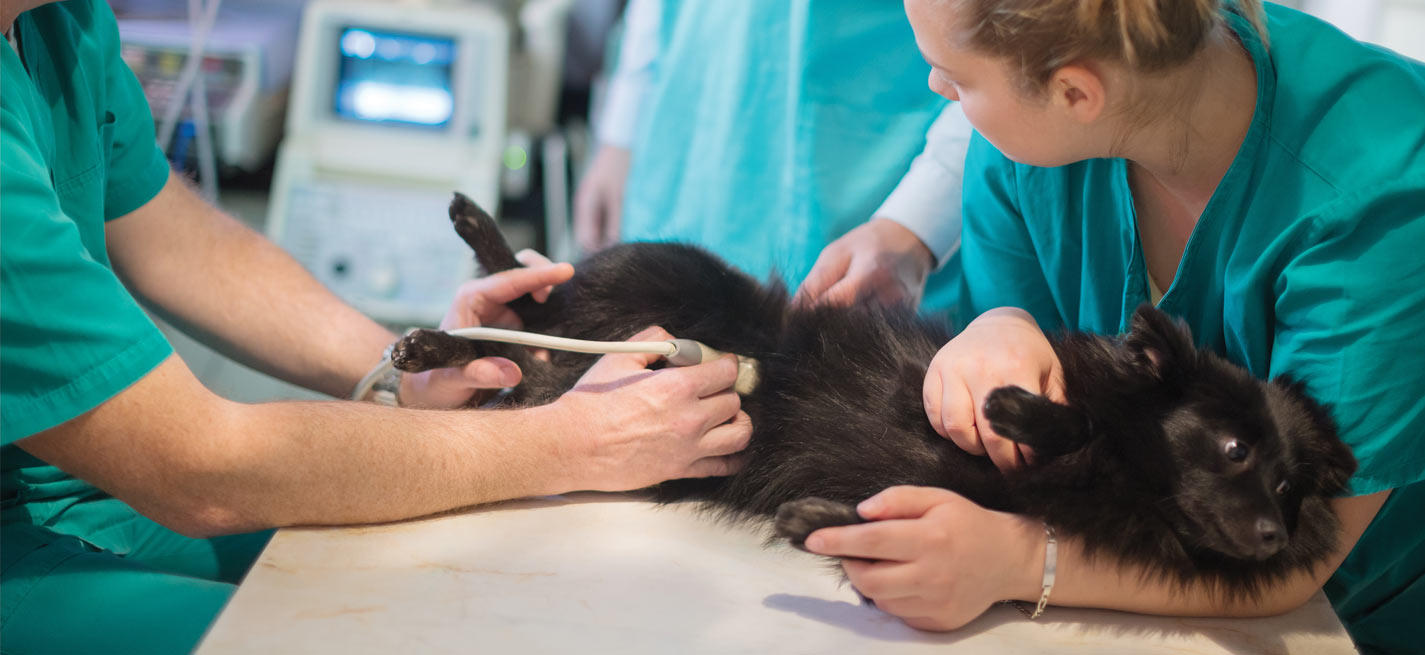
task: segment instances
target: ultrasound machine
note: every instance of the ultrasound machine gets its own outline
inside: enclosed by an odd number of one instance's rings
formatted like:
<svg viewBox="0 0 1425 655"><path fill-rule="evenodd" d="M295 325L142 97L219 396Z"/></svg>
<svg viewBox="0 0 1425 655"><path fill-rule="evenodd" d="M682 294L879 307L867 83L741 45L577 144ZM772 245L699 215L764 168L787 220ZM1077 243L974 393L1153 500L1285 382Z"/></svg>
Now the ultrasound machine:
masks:
<svg viewBox="0 0 1425 655"><path fill-rule="evenodd" d="M497 210L509 143L511 96L529 97L530 80L523 76L512 90L511 69L521 55L516 41L539 40L521 35L533 29L549 34L544 41L562 44L562 22L571 0L417 3L314 0L303 18L284 138L279 150L269 205L267 232L325 285L374 319L392 324L435 325L443 315L458 286L476 272L473 257L445 218L452 191L461 191L493 213ZM514 105L524 121L526 108ZM510 13L511 3L524 11Z"/></svg>

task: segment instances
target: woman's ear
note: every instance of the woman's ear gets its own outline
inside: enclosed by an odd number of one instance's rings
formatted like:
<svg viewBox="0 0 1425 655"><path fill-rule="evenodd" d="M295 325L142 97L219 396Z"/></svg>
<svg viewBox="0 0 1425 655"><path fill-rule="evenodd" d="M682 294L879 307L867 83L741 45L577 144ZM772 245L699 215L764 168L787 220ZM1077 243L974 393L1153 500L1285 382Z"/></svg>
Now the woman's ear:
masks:
<svg viewBox="0 0 1425 655"><path fill-rule="evenodd" d="M1105 85L1102 76L1091 67L1080 64L1070 64L1055 71L1049 83L1050 101L1053 106L1064 112L1069 119L1080 124L1090 124L1102 115L1107 102Z"/></svg>

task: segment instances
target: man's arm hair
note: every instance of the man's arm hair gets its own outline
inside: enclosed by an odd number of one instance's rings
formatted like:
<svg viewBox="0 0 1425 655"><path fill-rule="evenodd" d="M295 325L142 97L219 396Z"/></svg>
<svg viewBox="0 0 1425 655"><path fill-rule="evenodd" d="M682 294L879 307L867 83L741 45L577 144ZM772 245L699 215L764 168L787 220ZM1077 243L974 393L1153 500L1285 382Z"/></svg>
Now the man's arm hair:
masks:
<svg viewBox="0 0 1425 655"><path fill-rule="evenodd" d="M556 406L507 411L428 411L399 409L354 402L292 402L249 405L228 401L208 391L176 356L171 357L114 398L73 419L15 443L22 449L110 493L156 521L185 535L207 536L294 525L343 524L397 520L500 499L565 492L578 487L568 447L559 442L574 433Z"/></svg>
<svg viewBox="0 0 1425 655"><path fill-rule="evenodd" d="M114 268L129 289L166 320L237 361L284 380L338 397L345 397L365 373L378 362L382 351L396 336L337 298L280 247L202 199L181 177L173 173L160 193L142 207L105 225L107 246Z"/></svg>

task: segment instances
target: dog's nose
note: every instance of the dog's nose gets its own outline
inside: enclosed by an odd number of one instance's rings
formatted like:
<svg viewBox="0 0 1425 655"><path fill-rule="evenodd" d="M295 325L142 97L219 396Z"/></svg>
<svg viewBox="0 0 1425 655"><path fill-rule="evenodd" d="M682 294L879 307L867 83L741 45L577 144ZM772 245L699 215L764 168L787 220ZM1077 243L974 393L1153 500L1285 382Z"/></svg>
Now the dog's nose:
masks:
<svg viewBox="0 0 1425 655"><path fill-rule="evenodd" d="M1256 528L1258 539L1257 555L1258 559L1264 559L1278 552L1285 544L1285 536L1284 529L1278 521L1264 517L1257 519Z"/></svg>

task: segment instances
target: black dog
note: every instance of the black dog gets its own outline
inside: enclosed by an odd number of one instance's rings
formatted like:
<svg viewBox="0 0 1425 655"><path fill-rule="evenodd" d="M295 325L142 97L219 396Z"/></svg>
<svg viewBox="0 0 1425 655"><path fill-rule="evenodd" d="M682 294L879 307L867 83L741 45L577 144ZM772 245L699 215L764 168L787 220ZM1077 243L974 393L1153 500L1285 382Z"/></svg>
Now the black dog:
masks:
<svg viewBox="0 0 1425 655"><path fill-rule="evenodd" d="M1321 562L1336 547L1338 522L1327 501L1343 491L1356 463L1326 411L1289 380L1262 382L1210 352L1197 351L1187 330L1148 305L1136 311L1129 334L1117 339L1071 332L1052 340L1065 374L1066 406L1012 386L993 391L984 410L997 433L1034 448L1043 461L1021 474L1001 475L987 458L969 455L933 431L923 413L922 386L928 363L951 335L944 326L898 308L798 307L782 284L760 284L703 250L685 245L637 243L611 247L576 266L577 274L540 305L525 296L510 305L530 331L584 339L623 340L649 325L760 361L761 382L741 403L754 425L745 469L727 478L671 481L657 487L662 499L703 498L733 517L778 515L778 531L798 545L815 528L860 521L851 505L895 484L946 487L985 507L1033 516L1081 541L1088 554L1109 556L1179 585L1203 581L1232 596L1252 597L1267 583ZM548 403L570 389L596 357L555 351L547 363L530 357L522 347L470 341L427 330L411 334L398 346L392 359L404 371L421 371L492 355L511 358L524 370L524 382L503 401L511 407ZM488 273L519 266L492 218L458 193L449 217Z"/></svg>

